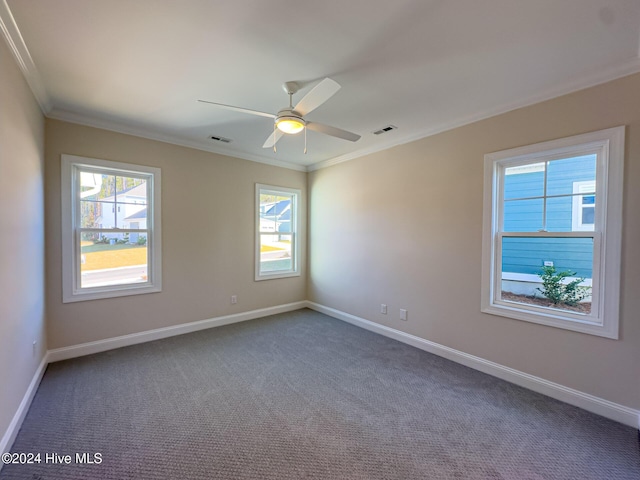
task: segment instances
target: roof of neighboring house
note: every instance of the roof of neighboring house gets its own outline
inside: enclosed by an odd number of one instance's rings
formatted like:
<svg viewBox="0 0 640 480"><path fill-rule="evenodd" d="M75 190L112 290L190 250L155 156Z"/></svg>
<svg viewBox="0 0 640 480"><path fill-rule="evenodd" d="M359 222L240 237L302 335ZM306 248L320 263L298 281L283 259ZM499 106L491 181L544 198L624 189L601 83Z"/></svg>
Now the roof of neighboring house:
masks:
<svg viewBox="0 0 640 480"><path fill-rule="evenodd" d="M290 221L291 219L291 209L287 209L278 219L278 221L282 222L285 221Z"/></svg>
<svg viewBox="0 0 640 480"><path fill-rule="evenodd" d="M144 183L118 193L118 195L128 194L127 195L127 196L131 196L146 197L147 193L147 186L145 181Z"/></svg>
<svg viewBox="0 0 640 480"><path fill-rule="evenodd" d="M290 200L282 200L278 202L277 202L267 210L263 214L271 216L276 215L280 215L288 208L290 204Z"/></svg>
<svg viewBox="0 0 640 480"><path fill-rule="evenodd" d="M147 207L144 207L144 208L137 212L125 218L125 220L139 219L146 218L147 216Z"/></svg>
<svg viewBox="0 0 640 480"><path fill-rule="evenodd" d="M122 196L133 197L146 198L147 194L147 189L146 182L136 186L135 186L117 193L118 197L124 197ZM111 195L102 199L98 199L98 201L115 201L115 195Z"/></svg>

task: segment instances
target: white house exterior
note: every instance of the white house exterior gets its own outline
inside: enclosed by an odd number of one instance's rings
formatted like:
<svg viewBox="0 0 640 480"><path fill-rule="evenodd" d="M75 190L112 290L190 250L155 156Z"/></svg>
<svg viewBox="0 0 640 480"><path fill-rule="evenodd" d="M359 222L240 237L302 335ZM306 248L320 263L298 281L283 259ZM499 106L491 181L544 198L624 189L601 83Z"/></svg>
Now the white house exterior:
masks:
<svg viewBox="0 0 640 480"><path fill-rule="evenodd" d="M96 222L100 228L117 228L125 230L134 229L147 229L147 189L146 182L117 195L117 204L115 196L107 197L101 200L102 205L101 214L97 217ZM139 234L135 233L131 233L129 237L129 243L137 243ZM111 238L119 237L120 234L108 234L104 236Z"/></svg>

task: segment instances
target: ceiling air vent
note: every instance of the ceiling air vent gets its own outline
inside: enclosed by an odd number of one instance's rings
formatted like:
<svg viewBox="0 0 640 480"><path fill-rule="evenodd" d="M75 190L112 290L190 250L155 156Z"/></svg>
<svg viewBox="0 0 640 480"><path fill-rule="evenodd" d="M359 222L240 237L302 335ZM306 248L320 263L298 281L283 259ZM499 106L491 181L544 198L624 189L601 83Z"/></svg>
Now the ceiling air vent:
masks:
<svg viewBox="0 0 640 480"><path fill-rule="evenodd" d="M224 143L231 143L232 140L224 137L212 135L209 138L215 141L221 142Z"/></svg>
<svg viewBox="0 0 640 480"><path fill-rule="evenodd" d="M388 125L386 126L373 132L375 135L379 135L390 131L393 130L397 129L397 127L393 125Z"/></svg>

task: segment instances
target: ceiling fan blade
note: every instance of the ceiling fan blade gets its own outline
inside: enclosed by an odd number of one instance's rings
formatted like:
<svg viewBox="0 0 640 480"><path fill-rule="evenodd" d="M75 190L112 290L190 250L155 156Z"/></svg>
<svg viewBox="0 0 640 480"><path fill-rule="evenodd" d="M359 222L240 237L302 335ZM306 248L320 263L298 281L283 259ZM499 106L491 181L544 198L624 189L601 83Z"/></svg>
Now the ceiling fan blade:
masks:
<svg viewBox="0 0 640 480"><path fill-rule="evenodd" d="M319 83L296 104L294 110L303 116L314 110L325 102L338 91L342 87L336 82L330 78L326 78Z"/></svg>
<svg viewBox="0 0 640 480"><path fill-rule="evenodd" d="M204 100L198 100L199 102L204 103L210 104L215 106L229 110L261 116L274 119L276 115L264 112L249 109L233 106L228 105Z"/></svg>
<svg viewBox="0 0 640 480"><path fill-rule="evenodd" d="M353 142L355 142L361 138L361 136L351 132L334 127L319 123L306 121L306 128L321 133Z"/></svg>
<svg viewBox="0 0 640 480"><path fill-rule="evenodd" d="M283 132L277 129L275 129L269 136L263 145L263 148L269 148L273 147L284 134Z"/></svg>

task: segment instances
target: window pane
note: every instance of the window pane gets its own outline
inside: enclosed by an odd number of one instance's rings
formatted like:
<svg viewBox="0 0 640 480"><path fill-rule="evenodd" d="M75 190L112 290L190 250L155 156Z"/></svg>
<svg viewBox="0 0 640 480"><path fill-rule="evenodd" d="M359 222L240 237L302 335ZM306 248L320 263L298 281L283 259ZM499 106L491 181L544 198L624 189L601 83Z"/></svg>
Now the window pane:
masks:
<svg viewBox="0 0 640 480"><path fill-rule="evenodd" d="M591 301L590 292L593 264L593 238L525 237L502 237L502 285L500 295L501 300L546 307L585 314L591 313ZM547 284L543 284L544 262L552 275Z"/></svg>
<svg viewBox="0 0 640 480"><path fill-rule="evenodd" d="M115 186L115 176L111 175L82 171L80 173L80 198L84 200L102 200L109 199L114 202Z"/></svg>
<svg viewBox="0 0 640 480"><path fill-rule="evenodd" d="M145 205L148 203L147 194L147 183L145 179L118 176L116 179L116 202L121 203Z"/></svg>
<svg viewBox="0 0 640 480"><path fill-rule="evenodd" d="M113 203L90 201L82 200L80 203L80 228L112 228L115 226L113 213L114 207Z"/></svg>
<svg viewBox="0 0 640 480"><path fill-rule="evenodd" d="M546 222L546 230L552 232L569 232L573 230L572 226L573 224L573 209L574 197L570 196L565 196L563 197L556 197L548 198L546 212L547 217Z"/></svg>
<svg viewBox="0 0 640 480"><path fill-rule="evenodd" d="M504 231L509 232L536 232L541 230L543 225L543 199L533 199L531 200L514 200L504 202Z"/></svg>
<svg viewBox="0 0 640 480"><path fill-rule="evenodd" d="M147 209L146 205L140 205L116 203L115 206L117 214L117 227L124 229L147 229Z"/></svg>
<svg viewBox="0 0 640 480"><path fill-rule="evenodd" d="M94 188L101 188L100 192L81 200L81 228L118 228L125 229L134 228L147 229L147 184L146 180L134 178L90 174L82 171L81 176L82 181L89 179L98 183ZM120 191L117 195L113 194L117 186ZM96 202L91 200L99 197L102 201ZM139 226L131 226L134 222ZM86 194L92 190L86 190Z"/></svg>
<svg viewBox="0 0 640 480"><path fill-rule="evenodd" d="M81 256L80 260L81 270L80 288L86 288L137 283L144 283L148 281L147 274L148 257L147 246L147 233L132 232L112 233L103 234L84 231L81 235Z"/></svg>
<svg viewBox="0 0 640 480"><path fill-rule="evenodd" d="M290 232L292 197L291 195L280 195L265 193L260 193L260 232Z"/></svg>
<svg viewBox="0 0 640 480"><path fill-rule="evenodd" d="M116 202L115 208L117 228L125 229L134 228L130 224L135 223L142 225L135 228L146 228L147 210L147 184L145 180L131 177L116 176L116 194L115 198Z"/></svg>
<svg viewBox="0 0 640 480"><path fill-rule="evenodd" d="M583 226L591 224L594 224L595 220L595 208L593 207L582 208L582 222Z"/></svg>
<svg viewBox="0 0 640 480"><path fill-rule="evenodd" d="M574 193L573 182L584 182L591 181L595 182L596 174L596 154L551 161L548 163L547 182L547 195L565 195Z"/></svg>
<svg viewBox="0 0 640 480"><path fill-rule="evenodd" d="M293 235L285 235L277 233L271 234L260 234L260 273L269 272L286 271L290 271L294 269L293 259L291 254L293 242Z"/></svg>
<svg viewBox="0 0 640 480"><path fill-rule="evenodd" d="M538 163L529 165L505 168L504 185L504 199L538 197L544 195L544 175L545 163Z"/></svg>

